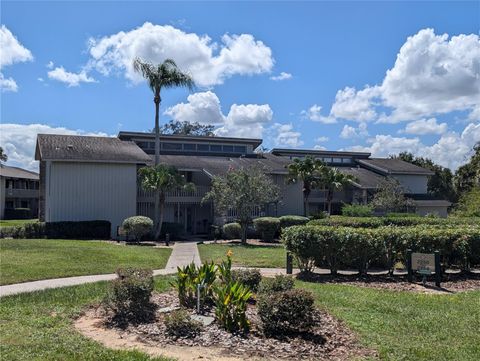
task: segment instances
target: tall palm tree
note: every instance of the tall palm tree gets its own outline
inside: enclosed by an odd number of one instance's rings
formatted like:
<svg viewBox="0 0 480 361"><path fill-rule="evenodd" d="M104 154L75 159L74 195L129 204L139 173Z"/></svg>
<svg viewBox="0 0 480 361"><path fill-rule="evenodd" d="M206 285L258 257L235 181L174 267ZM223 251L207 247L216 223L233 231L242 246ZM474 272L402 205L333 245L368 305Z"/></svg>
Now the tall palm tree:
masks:
<svg viewBox="0 0 480 361"><path fill-rule="evenodd" d="M336 191L342 190L345 186L349 184L356 179L354 176L340 172L337 168L324 167L321 172L320 182L327 191L326 201L328 206L328 213L331 214L332 203L334 194L335 190Z"/></svg>
<svg viewBox="0 0 480 361"><path fill-rule="evenodd" d="M139 169L139 173L141 181L142 187L145 190L152 190L159 194L159 208L160 214L158 226L155 227L155 240L159 239L163 222L166 193L172 191L179 189L194 190L195 188L194 184L186 181L184 176L178 172L178 170L173 166L162 164L150 167L144 167Z"/></svg>
<svg viewBox="0 0 480 361"><path fill-rule="evenodd" d="M318 159L315 159L310 156L308 156L303 159L296 158L292 163L287 166L288 172L287 183L293 184L291 183L303 182L302 190L304 199L304 216L308 216L308 200L312 190L322 185L320 177L324 168L326 167L324 163Z"/></svg>
<svg viewBox="0 0 480 361"><path fill-rule="evenodd" d="M155 114L155 166L158 166L160 162L160 139L159 116L159 109L161 101L161 90L166 88L181 87L186 87L191 91L195 85L191 76L179 70L174 60L170 59L166 59L163 63L157 65L144 61L137 57L133 62L133 66L134 70L142 75L147 81L150 88L154 94ZM155 191L154 223L156 231L160 232L159 225L159 219L160 193Z"/></svg>

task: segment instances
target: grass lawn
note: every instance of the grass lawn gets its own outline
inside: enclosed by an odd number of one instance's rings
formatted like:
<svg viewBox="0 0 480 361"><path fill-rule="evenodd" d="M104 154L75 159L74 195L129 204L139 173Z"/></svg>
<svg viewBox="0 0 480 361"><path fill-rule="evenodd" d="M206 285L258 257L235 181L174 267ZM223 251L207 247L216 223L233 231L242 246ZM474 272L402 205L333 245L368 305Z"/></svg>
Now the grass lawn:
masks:
<svg viewBox="0 0 480 361"><path fill-rule="evenodd" d="M1 260L0 269L0 285L43 279L83 275L88 275L112 273L119 267L142 267L156 269L164 268L171 252L170 249L135 246L126 246L100 241L67 240L33 239L0 239L0 256Z"/></svg>
<svg viewBox="0 0 480 361"><path fill-rule="evenodd" d="M126 360L131 361L168 360L164 358L151 358L139 351L116 351L108 349L95 342L84 337L74 330L71 319L80 313L82 306L101 301L108 283L102 282L100 283L90 284L6 297L1 299L0 306L0 354L2 360L18 361L23 360L64 360L106 360L113 361ZM156 289L160 291L165 290L168 286L168 278L157 278L156 283Z"/></svg>
<svg viewBox="0 0 480 361"><path fill-rule="evenodd" d="M252 245L230 244L226 245L222 244L204 244L198 246L199 251L202 262L212 260L216 262L226 259L226 254L229 249L233 252L232 261L233 265L237 265L253 267L260 267L283 268L286 266L286 253L284 247L274 246L258 246Z"/></svg>
<svg viewBox="0 0 480 361"><path fill-rule="evenodd" d="M38 222L38 219L21 219L19 220L0 220L0 227L7 227L23 225L27 223L31 223Z"/></svg>
<svg viewBox="0 0 480 361"><path fill-rule="evenodd" d="M346 322L350 328L357 332L364 344L379 351L382 360L480 360L480 291L460 293L453 295L425 295L406 292L395 292L341 285L323 285L298 282L299 286L313 291L318 304Z"/></svg>

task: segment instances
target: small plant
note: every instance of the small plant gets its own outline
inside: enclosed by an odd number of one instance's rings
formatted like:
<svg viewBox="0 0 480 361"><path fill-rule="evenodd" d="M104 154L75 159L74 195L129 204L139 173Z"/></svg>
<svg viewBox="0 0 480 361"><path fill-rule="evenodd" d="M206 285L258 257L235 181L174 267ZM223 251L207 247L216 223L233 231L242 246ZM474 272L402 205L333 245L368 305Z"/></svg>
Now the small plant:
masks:
<svg viewBox="0 0 480 361"><path fill-rule="evenodd" d="M225 238L230 240L235 239L240 239L241 237L241 227L239 223L228 223L223 226L223 234Z"/></svg>
<svg viewBox="0 0 480 361"><path fill-rule="evenodd" d="M257 269L240 269L238 270L232 270L231 277L233 282L238 282L249 288L251 291L256 292L262 279L261 272Z"/></svg>
<svg viewBox="0 0 480 361"><path fill-rule="evenodd" d="M192 320L188 312L183 309L176 310L165 316L165 321L166 331L168 335L174 338L194 338L201 332L202 328L202 324L198 321Z"/></svg>
<svg viewBox="0 0 480 361"><path fill-rule="evenodd" d="M150 218L142 216L133 216L135 217L130 217L124 220L122 226L125 231L129 236L133 236L136 242L141 241L141 238L151 232L153 228L153 222Z"/></svg>
<svg viewBox="0 0 480 361"><path fill-rule="evenodd" d="M232 261L231 257L234 253L230 250L228 250L226 254L227 258L228 259L223 261L217 266L217 270L219 274L221 280L225 283L230 283L232 279L232 273L231 269L232 265Z"/></svg>
<svg viewBox="0 0 480 361"><path fill-rule="evenodd" d="M215 314L220 325L230 332L244 331L243 332L248 331L250 324L246 316L246 310L248 301L252 295L251 291L245 286L238 282L230 282L221 284L216 287L214 292L215 296Z"/></svg>
<svg viewBox="0 0 480 361"><path fill-rule="evenodd" d="M309 331L315 323L315 311L313 295L307 291L299 289L293 289L276 293L274 297L264 293L259 299L257 304L258 308L258 313L262 322L264 331L266 335L281 335Z"/></svg>
<svg viewBox="0 0 480 361"><path fill-rule="evenodd" d="M269 294L286 291L293 289L294 285L294 280L291 276L278 275L273 278L266 278L262 280L259 286L259 293L265 294Z"/></svg>
<svg viewBox="0 0 480 361"><path fill-rule="evenodd" d="M118 278L113 281L103 301L104 308L113 312L113 318L112 320L120 324L125 324L129 322L141 322L148 321L151 317L153 313L153 306L150 300L154 285L152 270L128 268L126 269L117 269Z"/></svg>
<svg viewBox="0 0 480 361"><path fill-rule="evenodd" d="M367 205L349 204L344 204L342 208L342 214L343 216L354 217L368 217L372 216L373 212L373 208L371 206Z"/></svg>
<svg viewBox="0 0 480 361"><path fill-rule="evenodd" d="M309 222L309 218L307 217L292 215L285 215L287 216L283 216L279 217L281 230L282 229L296 225L304 225Z"/></svg>
<svg viewBox="0 0 480 361"><path fill-rule="evenodd" d="M330 217L330 214L328 212L324 211L320 211L320 212L315 213L310 216L310 219L314 220L319 219L325 219Z"/></svg>
<svg viewBox="0 0 480 361"><path fill-rule="evenodd" d="M280 229L280 221L278 218L270 217L262 217L256 218L253 222L256 233L260 235L262 240L265 242L273 242L276 235Z"/></svg>

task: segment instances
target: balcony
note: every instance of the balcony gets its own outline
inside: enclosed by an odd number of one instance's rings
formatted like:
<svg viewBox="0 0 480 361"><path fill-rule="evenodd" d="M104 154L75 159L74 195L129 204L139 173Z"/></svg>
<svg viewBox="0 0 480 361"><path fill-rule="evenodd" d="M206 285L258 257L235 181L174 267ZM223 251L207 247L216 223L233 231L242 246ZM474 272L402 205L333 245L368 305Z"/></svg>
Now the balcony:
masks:
<svg viewBox="0 0 480 361"><path fill-rule="evenodd" d="M166 193L166 203L200 203L205 195L211 188L210 186L196 185L195 190L191 191L181 189ZM137 202L154 202L154 191L146 191L141 188L137 188Z"/></svg>
<svg viewBox="0 0 480 361"><path fill-rule="evenodd" d="M6 188L5 191L5 196L8 198L38 198L39 196L39 190L37 189L28 189L10 188Z"/></svg>

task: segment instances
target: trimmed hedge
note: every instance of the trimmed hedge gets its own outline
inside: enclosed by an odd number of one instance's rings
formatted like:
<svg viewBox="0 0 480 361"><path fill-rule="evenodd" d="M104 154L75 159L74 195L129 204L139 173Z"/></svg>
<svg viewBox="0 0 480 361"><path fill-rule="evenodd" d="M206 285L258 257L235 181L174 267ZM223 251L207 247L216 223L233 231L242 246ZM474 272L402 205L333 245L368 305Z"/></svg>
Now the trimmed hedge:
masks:
<svg viewBox="0 0 480 361"><path fill-rule="evenodd" d="M291 215L287 215L279 217L280 223L280 227L281 229L296 225L304 225L309 222L309 218L301 216Z"/></svg>
<svg viewBox="0 0 480 361"><path fill-rule="evenodd" d="M108 221L70 221L66 222L51 222L47 223L39 222L28 223L22 226L2 227L0 230L0 238L12 237L13 238L41 238L64 239L110 239L111 225Z"/></svg>
<svg viewBox="0 0 480 361"><path fill-rule="evenodd" d="M412 216L378 217L354 217L333 216L323 219L318 219L308 222L308 225L325 226L339 226L359 228L377 228L383 226L413 226L422 225L441 226L445 227L459 225L480 225L480 218L436 218Z"/></svg>
<svg viewBox="0 0 480 361"><path fill-rule="evenodd" d="M273 217L260 217L253 220L254 227L255 231L261 238L265 242L273 242L274 239L280 228L280 219Z"/></svg>
<svg viewBox="0 0 480 361"><path fill-rule="evenodd" d="M373 207L368 205L366 205L344 204L341 211L343 216L352 217L369 217L373 215Z"/></svg>
<svg viewBox="0 0 480 361"><path fill-rule="evenodd" d="M133 236L137 242L141 240L141 238L151 232L153 227L153 222L150 218L143 216L135 216L127 218L123 221L122 226L125 231L129 236Z"/></svg>
<svg viewBox="0 0 480 361"><path fill-rule="evenodd" d="M367 229L347 227L335 227L306 225L290 227L284 230L282 238L287 250L295 256L302 271L311 271L315 265L328 268L334 273L341 267L355 268L362 274L372 265L387 267L392 270L397 261L405 262L406 250L411 249L417 252L432 252L436 250L440 250L443 266L455 266L465 270L472 266L480 264L480 228L472 226L464 226L452 228L439 228L423 226L409 227L382 227Z"/></svg>
<svg viewBox="0 0 480 361"><path fill-rule="evenodd" d="M6 220L25 219L31 219L32 217L32 213L30 208L13 208L15 209L10 208L6 208L5 211L4 217Z"/></svg>
<svg viewBox="0 0 480 361"><path fill-rule="evenodd" d="M233 239L239 239L241 235L241 227L239 223L228 223L224 225L223 226L222 231L225 238L230 240Z"/></svg>

